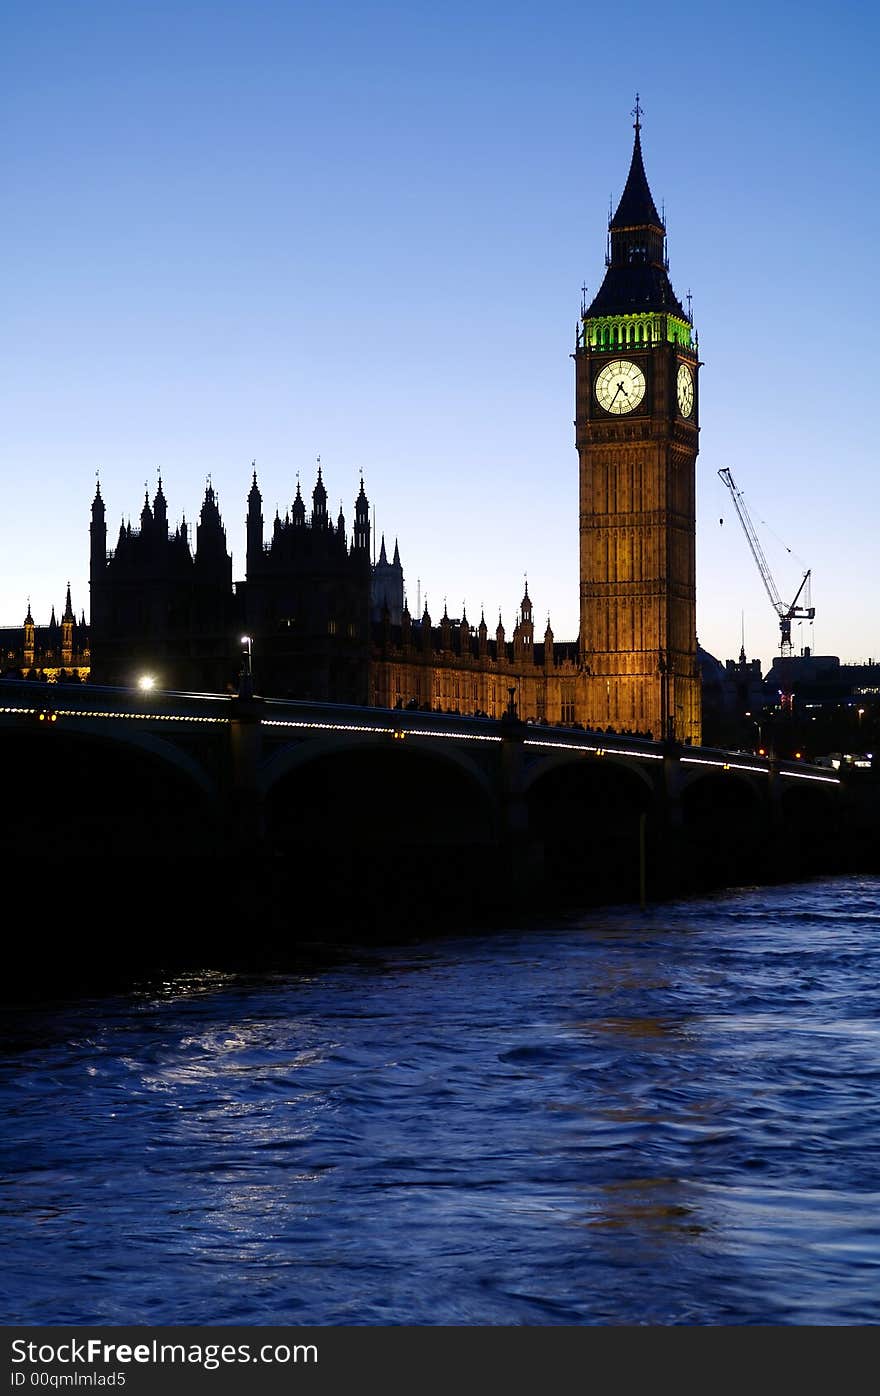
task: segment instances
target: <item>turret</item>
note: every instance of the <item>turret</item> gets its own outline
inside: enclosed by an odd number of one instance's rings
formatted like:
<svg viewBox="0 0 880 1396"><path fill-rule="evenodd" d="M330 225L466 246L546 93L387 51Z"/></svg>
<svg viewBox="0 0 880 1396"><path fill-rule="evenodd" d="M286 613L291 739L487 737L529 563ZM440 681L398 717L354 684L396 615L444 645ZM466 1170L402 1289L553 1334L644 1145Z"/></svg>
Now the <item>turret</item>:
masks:
<svg viewBox="0 0 880 1396"><path fill-rule="evenodd" d="M534 645L533 607L529 596L526 582L523 598L521 602L519 624L522 644L524 649L525 657L531 657L525 652Z"/></svg>
<svg viewBox="0 0 880 1396"><path fill-rule="evenodd" d="M505 633L500 612L499 613L499 618L496 630L496 658L500 661L504 659L506 654L505 645Z"/></svg>
<svg viewBox="0 0 880 1396"><path fill-rule="evenodd" d="M47 629L47 642L45 648L47 657L53 662L58 658L60 647L60 636L58 623L56 617L54 605L51 610L50 620Z"/></svg>
<svg viewBox="0 0 880 1396"><path fill-rule="evenodd" d="M364 489L363 478L361 477L359 493L355 504L355 519L353 543L353 548L369 558L370 542L369 505Z"/></svg>
<svg viewBox="0 0 880 1396"><path fill-rule="evenodd" d="M459 631L459 643L460 653L462 657L470 657L470 627L467 620L465 608L463 602L462 615Z"/></svg>
<svg viewBox="0 0 880 1396"><path fill-rule="evenodd" d="M246 519L246 570L249 575L259 568L263 553L263 533L264 521L262 513L262 497L258 487L254 461L252 483L248 496L248 507Z"/></svg>
<svg viewBox="0 0 880 1396"><path fill-rule="evenodd" d="M90 575L93 586L103 575L106 564L106 543L107 535L105 515L105 508L98 483L91 511L90 536Z"/></svg>
<svg viewBox="0 0 880 1396"><path fill-rule="evenodd" d="M550 622L550 618L548 613L546 630L544 636L544 661L545 669L552 669L555 663L554 650L554 637Z"/></svg>
<svg viewBox="0 0 880 1396"><path fill-rule="evenodd" d="M158 485L153 504L153 510L154 530L158 541L164 544L167 540L168 535L167 512L167 502L163 493L161 474L158 479Z"/></svg>
<svg viewBox="0 0 880 1396"><path fill-rule="evenodd" d="M484 612L481 608L481 619L478 628L478 652L481 659L488 654L488 632Z"/></svg>
<svg viewBox="0 0 880 1396"><path fill-rule="evenodd" d="M25 667L29 669L34 667L35 659L35 626L31 610L30 597L28 601L27 612L24 622L24 633L23 660Z"/></svg>
<svg viewBox="0 0 880 1396"><path fill-rule="evenodd" d="M71 599L70 582L67 583L66 602L61 624L61 661L63 666L70 667L73 662L73 652L74 648L73 639L75 620Z"/></svg>
<svg viewBox="0 0 880 1396"><path fill-rule="evenodd" d="M337 537L341 546L345 548L346 544L345 525L345 520L342 508L341 501L336 527Z"/></svg>
<svg viewBox="0 0 880 1396"><path fill-rule="evenodd" d="M195 562L196 567L203 580L209 579L220 585L232 587L232 562L227 550L225 530L220 515L215 492L209 480L207 485L198 523Z"/></svg>
<svg viewBox="0 0 880 1396"><path fill-rule="evenodd" d="M452 648L451 636L452 630L450 619L447 612L446 604L444 604L444 611L440 623L441 645L441 651L448 654Z"/></svg>
<svg viewBox="0 0 880 1396"><path fill-rule="evenodd" d="M291 512L291 519L293 526L297 528L304 527L306 520L305 507L301 492L299 479L297 479L296 493Z"/></svg>
<svg viewBox="0 0 880 1396"><path fill-rule="evenodd" d="M313 528L326 529L329 522L327 510L327 493L322 478L321 467L319 463L317 481L313 493L313 506L311 522Z"/></svg>

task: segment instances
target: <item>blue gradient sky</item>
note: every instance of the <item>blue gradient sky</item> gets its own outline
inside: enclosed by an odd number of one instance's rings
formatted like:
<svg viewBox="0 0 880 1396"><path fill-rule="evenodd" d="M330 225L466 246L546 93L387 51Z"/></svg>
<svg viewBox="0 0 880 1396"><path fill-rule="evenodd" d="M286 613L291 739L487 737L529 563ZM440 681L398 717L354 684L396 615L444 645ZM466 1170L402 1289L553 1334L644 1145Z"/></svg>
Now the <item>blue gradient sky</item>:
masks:
<svg viewBox="0 0 880 1396"><path fill-rule="evenodd" d="M653 194L666 202L671 278L680 298L691 288L704 365L698 474L698 628L701 644L723 658L738 652L743 611L747 651L770 663L779 628L716 469L729 465L745 492L785 599L812 566L816 649L850 658L880 655L876 597L877 465L873 423L879 360L874 284L878 207L875 65L880 22L876 5L535 3L222 3L43 3L6 4L0 37L0 245L5 273L0 391L0 624L20 622L29 595L39 621L71 580L75 607L88 609L88 520L98 467L113 540L122 514L135 518L160 465L171 518L195 520L209 471L219 495L237 577L243 576L245 499L255 456L267 519L292 502L298 470L309 493L320 453L333 511L342 499L349 524L361 468L380 531L399 539L411 608L427 594L432 615L461 612L511 625L525 574L541 625L549 609L558 639L577 634L578 534L572 348L582 280L594 291L602 276L608 196L619 197L630 161L634 91L644 103L643 149Z"/></svg>

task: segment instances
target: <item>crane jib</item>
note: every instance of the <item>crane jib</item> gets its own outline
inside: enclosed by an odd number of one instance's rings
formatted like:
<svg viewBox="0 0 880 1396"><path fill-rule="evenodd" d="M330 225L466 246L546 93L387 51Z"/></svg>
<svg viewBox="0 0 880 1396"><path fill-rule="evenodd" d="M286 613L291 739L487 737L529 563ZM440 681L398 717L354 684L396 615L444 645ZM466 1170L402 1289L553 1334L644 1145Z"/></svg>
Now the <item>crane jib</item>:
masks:
<svg viewBox="0 0 880 1396"><path fill-rule="evenodd" d="M811 569L806 570L792 602L788 606L782 601L741 492L737 487L729 468L718 469L718 474L730 493L766 591L780 622L781 650L783 654L791 652L791 620L796 619L814 620L815 608L811 606L804 607L797 604L811 576Z"/></svg>

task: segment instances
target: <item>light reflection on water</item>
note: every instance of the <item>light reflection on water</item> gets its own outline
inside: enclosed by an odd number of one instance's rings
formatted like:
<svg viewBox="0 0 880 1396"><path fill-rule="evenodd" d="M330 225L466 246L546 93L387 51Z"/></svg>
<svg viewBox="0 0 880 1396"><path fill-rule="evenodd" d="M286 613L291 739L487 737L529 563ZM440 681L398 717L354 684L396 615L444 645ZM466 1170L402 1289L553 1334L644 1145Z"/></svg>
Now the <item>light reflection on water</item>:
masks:
<svg viewBox="0 0 880 1396"><path fill-rule="evenodd" d="M654 909L595 912L561 926L355 952L346 963L250 980L208 971L114 998L31 1008L13 1016L0 1079L5 1115L3 1312L6 1323L530 1323L876 1323L880 1318L880 1019L880 880L850 878L791 887L753 889Z"/></svg>

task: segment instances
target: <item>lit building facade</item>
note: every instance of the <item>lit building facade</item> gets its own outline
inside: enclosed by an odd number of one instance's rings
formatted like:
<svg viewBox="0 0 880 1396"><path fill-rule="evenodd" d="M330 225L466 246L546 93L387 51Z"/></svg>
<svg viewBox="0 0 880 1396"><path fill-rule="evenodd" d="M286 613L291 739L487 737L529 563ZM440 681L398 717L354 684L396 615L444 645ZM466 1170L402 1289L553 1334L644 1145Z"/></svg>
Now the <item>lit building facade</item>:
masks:
<svg viewBox="0 0 880 1396"><path fill-rule="evenodd" d="M44 626L35 624L29 601L25 619L20 626L0 628L0 671L4 676L36 679L48 682L76 682L89 680L90 672L90 631L83 612L79 621L75 618L68 584L65 607L59 623L53 606L49 623Z"/></svg>

